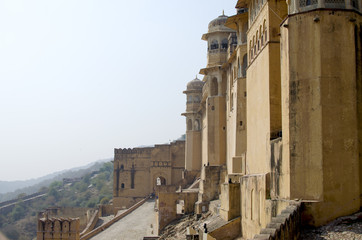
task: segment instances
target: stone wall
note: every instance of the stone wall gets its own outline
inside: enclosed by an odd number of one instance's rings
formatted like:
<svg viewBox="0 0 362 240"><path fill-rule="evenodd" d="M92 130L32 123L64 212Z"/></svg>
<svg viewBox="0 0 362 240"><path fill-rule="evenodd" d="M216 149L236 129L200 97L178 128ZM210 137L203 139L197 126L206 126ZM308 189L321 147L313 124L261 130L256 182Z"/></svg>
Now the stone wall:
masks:
<svg viewBox="0 0 362 240"><path fill-rule="evenodd" d="M237 218L236 218L219 228L215 230L208 233L207 234L207 238L202 238L205 239L213 239L232 240L239 236L241 230L240 228L241 226L240 221L240 217L239 217ZM206 235L205 233L202 235Z"/></svg>
<svg viewBox="0 0 362 240"><path fill-rule="evenodd" d="M5 202L1 203L2 206L0 206L0 214L7 214L12 211L12 210L16 205L19 202L21 202L25 204L26 205L28 205L46 196L46 193L42 192L38 192L30 195L28 195L23 198L10 200Z"/></svg>
<svg viewBox="0 0 362 240"><path fill-rule="evenodd" d="M361 15L356 12L324 9L318 9L301 14L289 16L282 24L281 31L282 76L283 130L283 161L289 164L285 169L285 173L289 175L290 187L286 189L285 198L294 199L302 199L317 203L307 209L309 213L309 224L316 226L322 225L340 216L347 215L360 210L360 171L361 153L359 147L361 140L358 135L361 122L359 108L360 79L361 65L358 61L360 49L361 33L359 29L362 23Z"/></svg>
<svg viewBox="0 0 362 240"><path fill-rule="evenodd" d="M117 215L109 221L98 227L89 232L82 234L80 239L82 240L86 240L91 238L98 234L106 229L116 222L123 218L135 210L143 204L149 199L149 196L146 197L125 211L118 215Z"/></svg>
<svg viewBox="0 0 362 240"><path fill-rule="evenodd" d="M41 192L37 192L32 194L26 195L22 197L14 199L9 200L2 202L0 202L0 208L5 206L8 205L16 203L19 201L25 201L35 197L38 197L45 194L46 192L47 191L43 191Z"/></svg>
<svg viewBox="0 0 362 240"><path fill-rule="evenodd" d="M270 174L256 174L252 175L246 175L241 178L241 202L242 224L242 235L247 238L252 238L255 234L259 232L262 227L266 225L272 214L271 209L267 204L267 199L270 199Z"/></svg>
<svg viewBox="0 0 362 240"><path fill-rule="evenodd" d="M155 145L154 147L127 149L115 149L114 168L113 201L114 206L116 210L130 207L137 202L141 200L146 196L155 192L158 184L170 186L170 185L177 186L181 184L182 176L185 166L185 141L177 141L170 144Z"/></svg>
<svg viewBox="0 0 362 240"><path fill-rule="evenodd" d="M38 220L37 233L37 240L50 240L54 239L59 240L80 240L80 222L78 218L69 218L65 219L61 218L49 218L45 217L47 218L42 218Z"/></svg>
<svg viewBox="0 0 362 240"><path fill-rule="evenodd" d="M101 217L105 216L114 215L116 214L114 206L110 204L105 204L107 205L100 205L99 208L99 216Z"/></svg>
<svg viewBox="0 0 362 240"><path fill-rule="evenodd" d="M221 203L220 216L226 221L228 221L240 216L240 208L241 204L240 197L241 199L240 190L240 183L224 183L222 184L221 185L221 193L220 197Z"/></svg>
<svg viewBox="0 0 362 240"><path fill-rule="evenodd" d="M158 201L157 208L158 210L157 219L159 226L159 232L168 224L174 220L180 218L184 214L189 214L194 212L194 205L197 200L198 196L198 192L159 192L158 195ZM183 213L178 214L178 205L183 207Z"/></svg>
<svg viewBox="0 0 362 240"><path fill-rule="evenodd" d="M48 208L46 209L44 214L46 214L50 218L68 218L72 219L75 218L79 219L79 227L80 231L84 230L93 214L96 210L91 208L86 208L66 207L51 207L53 208Z"/></svg>
<svg viewBox="0 0 362 240"><path fill-rule="evenodd" d="M264 240L290 239L294 240L295 239L299 239L300 234L301 222L301 203L296 203L287 207L286 209L282 210L281 214L277 215L278 216L272 218L271 222L267 226L267 227L262 229L258 235L255 235L253 239Z"/></svg>

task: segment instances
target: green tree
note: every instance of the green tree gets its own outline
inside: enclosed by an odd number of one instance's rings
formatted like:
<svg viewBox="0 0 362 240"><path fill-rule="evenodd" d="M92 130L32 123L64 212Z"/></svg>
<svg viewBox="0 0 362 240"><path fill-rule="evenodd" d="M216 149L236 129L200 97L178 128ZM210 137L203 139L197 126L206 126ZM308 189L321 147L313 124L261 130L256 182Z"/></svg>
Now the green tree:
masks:
<svg viewBox="0 0 362 240"><path fill-rule="evenodd" d="M26 215L25 209L21 203L17 203L14 207L9 215L12 220L15 221L16 221L20 219Z"/></svg>
<svg viewBox="0 0 362 240"><path fill-rule="evenodd" d="M63 186L62 182L58 181L55 181L51 183L49 187L49 188L53 188L57 189L62 187Z"/></svg>
<svg viewBox="0 0 362 240"><path fill-rule="evenodd" d="M10 224L6 226L2 229L2 231L5 235L7 237L12 240L18 240L20 236L19 232L18 231L14 225L10 225Z"/></svg>
<svg viewBox="0 0 362 240"><path fill-rule="evenodd" d="M48 196L50 196L54 197L55 200L58 200L60 195L59 194L58 190L54 187L50 187L48 192Z"/></svg>
<svg viewBox="0 0 362 240"><path fill-rule="evenodd" d="M16 197L19 199L25 198L24 197L28 194L25 193L21 193Z"/></svg>

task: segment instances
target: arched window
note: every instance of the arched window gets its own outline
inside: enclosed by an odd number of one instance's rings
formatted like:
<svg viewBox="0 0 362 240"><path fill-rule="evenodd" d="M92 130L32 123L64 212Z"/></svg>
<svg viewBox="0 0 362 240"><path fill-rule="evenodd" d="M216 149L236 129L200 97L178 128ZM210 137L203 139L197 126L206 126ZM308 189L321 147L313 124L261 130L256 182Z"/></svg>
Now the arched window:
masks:
<svg viewBox="0 0 362 240"><path fill-rule="evenodd" d="M123 171L124 170L124 166L123 163L120 167L120 170Z"/></svg>
<svg viewBox="0 0 362 240"><path fill-rule="evenodd" d="M212 40L210 48L211 50L218 49L219 48L218 41L216 40Z"/></svg>
<svg viewBox="0 0 362 240"><path fill-rule="evenodd" d="M197 119L195 120L194 129L197 131L201 130L200 129L200 123L199 119Z"/></svg>
<svg viewBox="0 0 362 240"><path fill-rule="evenodd" d="M192 97L193 96L189 95L187 97L187 103L191 103L192 101Z"/></svg>
<svg viewBox="0 0 362 240"><path fill-rule="evenodd" d="M188 131L192 130L192 120L190 119L188 119L187 124L187 129Z"/></svg>
<svg viewBox="0 0 362 240"><path fill-rule="evenodd" d="M246 77L246 73L247 63L247 55L246 53L243 57L242 70L242 76L245 77Z"/></svg>
<svg viewBox="0 0 362 240"><path fill-rule="evenodd" d="M256 34L256 38L257 50L259 51L260 50L259 37L259 31L257 31Z"/></svg>
<svg viewBox="0 0 362 240"><path fill-rule="evenodd" d="M241 66L239 56L238 59L238 78L242 77Z"/></svg>
<svg viewBox="0 0 362 240"><path fill-rule="evenodd" d="M210 96L214 96L218 95L218 83L216 78L214 78L211 80L210 87Z"/></svg>
<svg viewBox="0 0 362 240"><path fill-rule="evenodd" d="M258 214L259 224L261 224L262 209L262 205L263 207L262 202L262 197L261 190L259 190L259 209Z"/></svg>
<svg viewBox="0 0 362 240"><path fill-rule="evenodd" d="M200 97L199 96L195 96L194 99L194 103L200 103Z"/></svg>
<svg viewBox="0 0 362 240"><path fill-rule="evenodd" d="M266 20L264 20L263 26L264 36L265 40L264 38L266 44L267 40L267 31Z"/></svg>
<svg viewBox="0 0 362 240"><path fill-rule="evenodd" d="M255 34L253 37L253 52L256 56L256 47Z"/></svg>
<svg viewBox="0 0 362 240"><path fill-rule="evenodd" d="M121 189L124 189L125 185L123 182L121 185Z"/></svg>
<svg viewBox="0 0 362 240"><path fill-rule="evenodd" d="M227 49L228 47L228 40L227 39L223 39L221 44L221 48L223 49Z"/></svg>
<svg viewBox="0 0 362 240"><path fill-rule="evenodd" d="M250 40L249 48L250 50L249 49L250 61L253 57L252 46L252 41Z"/></svg>
<svg viewBox="0 0 362 240"><path fill-rule="evenodd" d="M259 31L260 35L259 33L258 45L260 41L261 43L261 48L263 45L263 34L262 27L260 24Z"/></svg>

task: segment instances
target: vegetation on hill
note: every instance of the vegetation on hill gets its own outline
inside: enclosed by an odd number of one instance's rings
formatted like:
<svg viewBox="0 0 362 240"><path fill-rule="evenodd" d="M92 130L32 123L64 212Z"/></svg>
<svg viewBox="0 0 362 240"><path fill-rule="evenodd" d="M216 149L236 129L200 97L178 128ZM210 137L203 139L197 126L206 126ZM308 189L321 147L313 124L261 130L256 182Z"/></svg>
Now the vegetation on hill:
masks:
<svg viewBox="0 0 362 240"><path fill-rule="evenodd" d="M82 176L93 171L96 171L103 166L104 160L102 160L95 163L90 164L85 166L62 171L50 174L43 177L38 178L25 181L13 181L9 182L5 181L0 181L0 202L1 202L13 199L22 194L30 195L31 194L39 191L43 187L49 187L50 183L54 181L60 181L64 178L71 178L74 176Z"/></svg>
<svg viewBox="0 0 362 240"><path fill-rule="evenodd" d="M28 240L36 237L37 221L38 213L43 211L47 208L56 206L63 207L88 207L93 208L100 204L107 204L112 198L113 192L112 188L113 184L113 166L112 162L107 162L97 171L84 175L78 182L63 184L63 182L57 181L52 182L47 189L47 193L45 197L39 199L34 202L28 202L18 201L11 211L5 214L0 214L0 231L10 239Z"/></svg>

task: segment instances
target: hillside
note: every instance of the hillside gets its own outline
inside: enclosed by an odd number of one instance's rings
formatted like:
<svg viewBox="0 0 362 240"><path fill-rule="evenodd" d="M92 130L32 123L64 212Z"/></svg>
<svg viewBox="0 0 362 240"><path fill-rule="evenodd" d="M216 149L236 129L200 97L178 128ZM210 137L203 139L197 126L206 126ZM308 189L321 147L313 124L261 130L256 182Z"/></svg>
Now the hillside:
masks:
<svg viewBox="0 0 362 240"><path fill-rule="evenodd" d="M104 162L113 160L111 159L107 159L105 160L100 160L94 163L89 164L81 167L74 168L53 173L39 178L22 181L0 181L0 202L1 202L17 198L21 194L26 194L28 195L39 191L43 187L47 187L54 181L62 181L63 178L72 178L75 176L82 176L93 171L97 171L102 167Z"/></svg>
<svg viewBox="0 0 362 240"><path fill-rule="evenodd" d="M18 201L11 211L0 213L0 232L7 236L10 240L14 239L25 240L36 238L37 214L43 211L47 208L56 206L63 207L84 207L95 208L99 203L106 204L112 199L113 189L112 191L113 181L113 162L108 162L103 164L102 164L98 171L86 174L76 182L64 184L59 181L53 181L46 190L47 194L43 197L33 202L28 202ZM76 177L80 175L72 175Z"/></svg>

